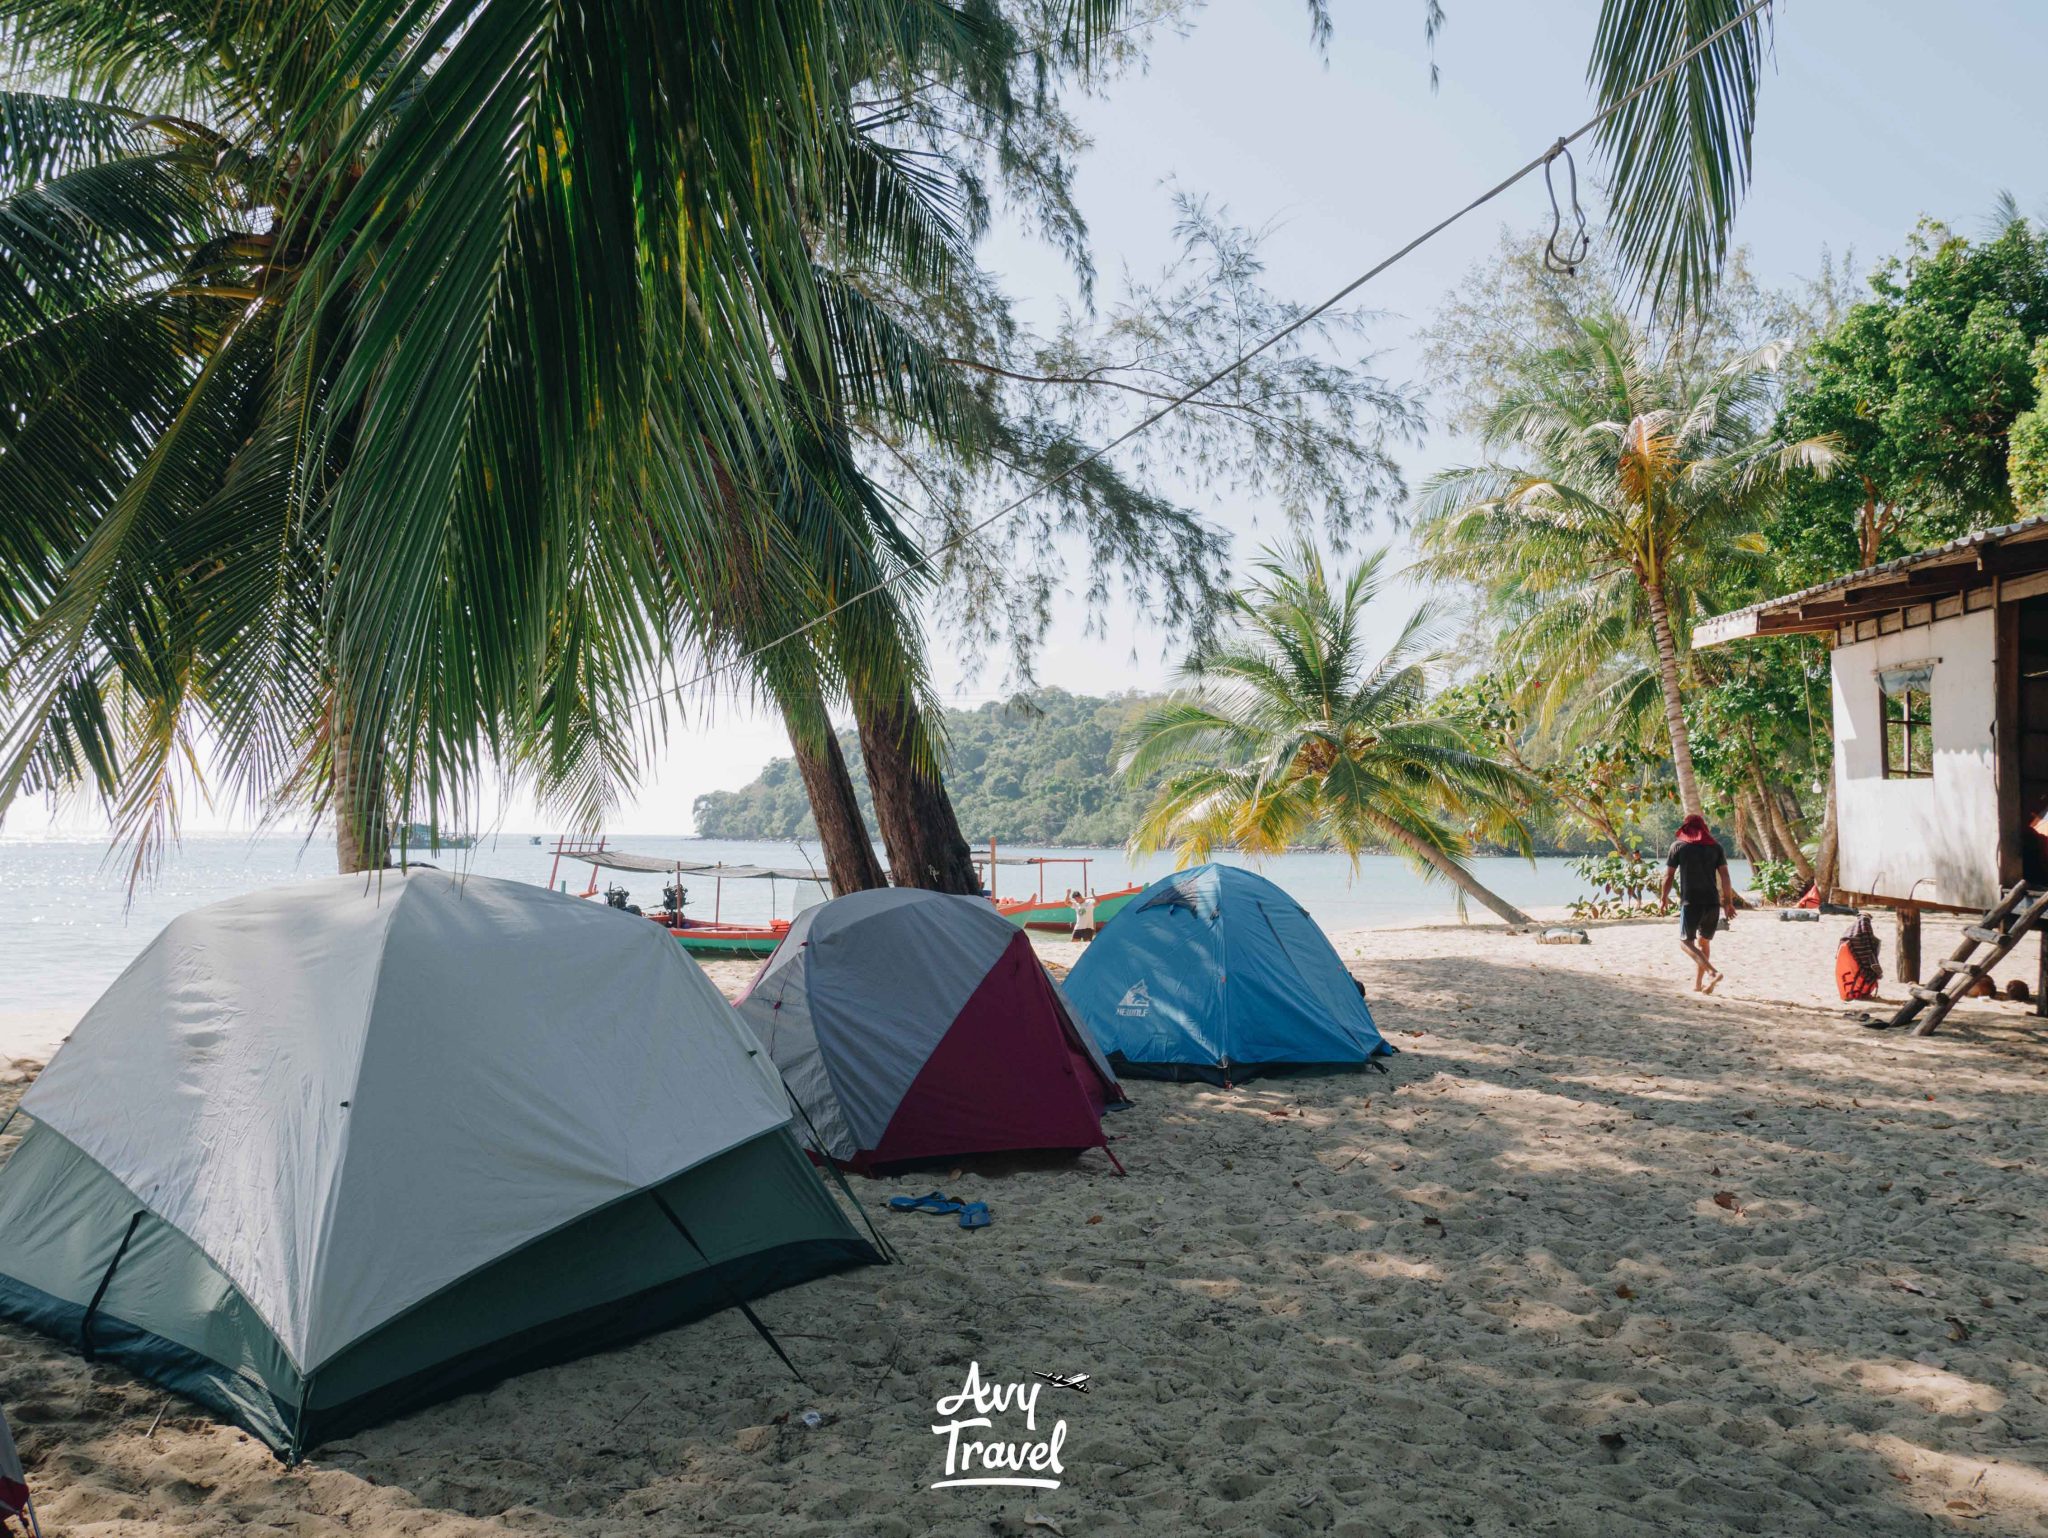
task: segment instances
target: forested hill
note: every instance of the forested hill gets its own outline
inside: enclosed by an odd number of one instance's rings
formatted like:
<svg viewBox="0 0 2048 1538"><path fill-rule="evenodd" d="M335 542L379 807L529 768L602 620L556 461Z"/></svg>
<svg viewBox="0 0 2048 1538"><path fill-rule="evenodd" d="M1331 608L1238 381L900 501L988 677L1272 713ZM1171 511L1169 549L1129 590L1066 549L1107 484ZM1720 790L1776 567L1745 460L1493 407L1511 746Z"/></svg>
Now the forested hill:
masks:
<svg viewBox="0 0 2048 1538"><path fill-rule="evenodd" d="M1112 764L1116 741L1152 698L1134 693L1103 699L1046 689L972 709L946 712L949 746L945 778L964 833L970 840L1038 845L1117 845L1129 837L1146 796L1123 785ZM792 758L778 758L741 791L708 793L694 802L695 828L699 836L738 839L777 839L812 836L814 829L800 775ZM850 729L840 738L870 830L876 825L856 736Z"/></svg>

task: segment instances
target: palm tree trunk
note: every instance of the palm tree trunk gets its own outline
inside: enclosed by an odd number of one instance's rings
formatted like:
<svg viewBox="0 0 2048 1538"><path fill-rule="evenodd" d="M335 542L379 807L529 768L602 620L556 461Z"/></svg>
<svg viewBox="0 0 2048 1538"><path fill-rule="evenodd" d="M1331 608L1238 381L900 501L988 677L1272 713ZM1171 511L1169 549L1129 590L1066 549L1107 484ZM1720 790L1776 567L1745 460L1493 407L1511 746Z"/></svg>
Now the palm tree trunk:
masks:
<svg viewBox="0 0 2048 1538"><path fill-rule="evenodd" d="M1466 894L1486 907L1513 928L1535 928L1535 922L1531 917L1484 886L1464 867L1427 841L1395 826L1389 830L1401 844L1426 862Z"/></svg>
<svg viewBox="0 0 2048 1538"><path fill-rule="evenodd" d="M904 692L882 696L856 689L853 700L870 789L895 884L948 893L976 895L983 889L955 812L937 769L917 762L922 729L916 703Z"/></svg>
<svg viewBox="0 0 2048 1538"><path fill-rule="evenodd" d="M1761 823L1752 804L1752 794L1746 791L1739 794L1733 803L1737 842L1745 858L1753 865L1774 857L1769 841L1761 832Z"/></svg>
<svg viewBox="0 0 2048 1538"><path fill-rule="evenodd" d="M837 738L826 721L821 729L801 730L795 713L784 714L793 753L808 796L835 897L889 884L862 816L853 782Z"/></svg>
<svg viewBox="0 0 2048 1538"><path fill-rule="evenodd" d="M330 762L339 872L345 875L389 866L390 826L383 795L380 766L355 735L352 713L345 704L345 690L337 679L330 707Z"/></svg>
<svg viewBox="0 0 2048 1538"><path fill-rule="evenodd" d="M1704 815L1692 758L1680 686L1679 664L1668 605L1659 584L1645 580L1643 586L1650 611L1658 659L1659 678L1681 805L1686 815Z"/></svg>
<svg viewBox="0 0 2048 1538"><path fill-rule="evenodd" d="M1811 885L1815 878L1814 863L1808 859L1785 814L1782 798L1775 787L1767 787L1764 794L1765 805L1775 833L1785 850L1785 858L1790 860L1803 883Z"/></svg>
<svg viewBox="0 0 2048 1538"><path fill-rule="evenodd" d="M1815 882L1818 898L1823 903L1830 902L1839 883L1839 837L1835 781L1831 766L1827 779L1823 826L1815 861Z"/></svg>

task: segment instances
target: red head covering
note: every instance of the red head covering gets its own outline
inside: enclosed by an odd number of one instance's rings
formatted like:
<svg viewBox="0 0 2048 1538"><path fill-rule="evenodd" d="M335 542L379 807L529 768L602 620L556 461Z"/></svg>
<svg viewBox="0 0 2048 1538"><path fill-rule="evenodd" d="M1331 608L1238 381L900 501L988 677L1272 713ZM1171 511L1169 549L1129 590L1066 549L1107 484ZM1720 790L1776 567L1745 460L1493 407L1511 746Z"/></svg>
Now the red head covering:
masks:
<svg viewBox="0 0 2048 1538"><path fill-rule="evenodd" d="M1704 818L1697 814L1691 814L1684 819L1677 831L1677 837L1680 842L1700 844L1714 842Z"/></svg>

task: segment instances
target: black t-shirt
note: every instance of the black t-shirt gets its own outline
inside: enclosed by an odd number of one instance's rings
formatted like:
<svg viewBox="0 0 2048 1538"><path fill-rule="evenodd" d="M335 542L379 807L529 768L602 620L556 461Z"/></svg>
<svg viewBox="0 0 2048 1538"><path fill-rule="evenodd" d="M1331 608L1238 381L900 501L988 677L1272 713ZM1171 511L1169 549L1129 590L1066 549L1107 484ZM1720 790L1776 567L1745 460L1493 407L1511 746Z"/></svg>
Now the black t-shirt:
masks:
<svg viewBox="0 0 2048 1538"><path fill-rule="evenodd" d="M1718 902L1719 892L1716 873L1727 864L1725 853L1717 842L1693 843L1680 840L1672 844L1667 859L1667 868L1679 872L1678 884L1682 903L1688 904L1710 904Z"/></svg>

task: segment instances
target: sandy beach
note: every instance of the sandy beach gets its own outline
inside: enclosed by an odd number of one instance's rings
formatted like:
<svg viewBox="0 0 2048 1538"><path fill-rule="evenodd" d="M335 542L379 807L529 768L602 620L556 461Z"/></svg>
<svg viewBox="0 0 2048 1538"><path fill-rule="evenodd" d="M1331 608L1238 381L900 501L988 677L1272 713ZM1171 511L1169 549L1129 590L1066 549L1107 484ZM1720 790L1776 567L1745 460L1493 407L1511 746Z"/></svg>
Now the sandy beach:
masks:
<svg viewBox="0 0 2048 1538"><path fill-rule="evenodd" d="M1235 1090L1139 1082L1113 1127L1127 1179L1096 1153L1056 1166L989 1165L853 1186L903 1260L770 1297L757 1307L809 1381L797 1384L732 1311L591 1359L527 1375L327 1446L296 1470L160 1390L14 1329L0 1326L0 1382L50 1534L693 1534L1509 1534L2048 1532L2048 1195L2038 1162L2048 1138L2048 1025L2015 1004L1973 1003L1926 1041L1868 1031L1834 995L1829 963L1843 920L1797 925L1746 913L1718 949L1729 980L1700 998L1667 923L1596 926L1589 946L1543 946L1484 927L1349 932L1335 938L1399 1053L1386 1073L1255 1082ZM960 1391L970 1363L1004 1384L1044 1371L1091 1373L1091 1393L1043 1392L1035 1435L1066 1421L1059 1490L926 1489L944 1475L935 1401ZM935 1185L989 1202L997 1220L986 1232L879 1210L887 1194ZM1 1116L21 1093L24 1063L0 1074ZM1945 954L1954 926L1928 921L1926 956ZM733 992L751 969L725 963L712 973ZM2032 980L2032 947L2000 971Z"/></svg>

